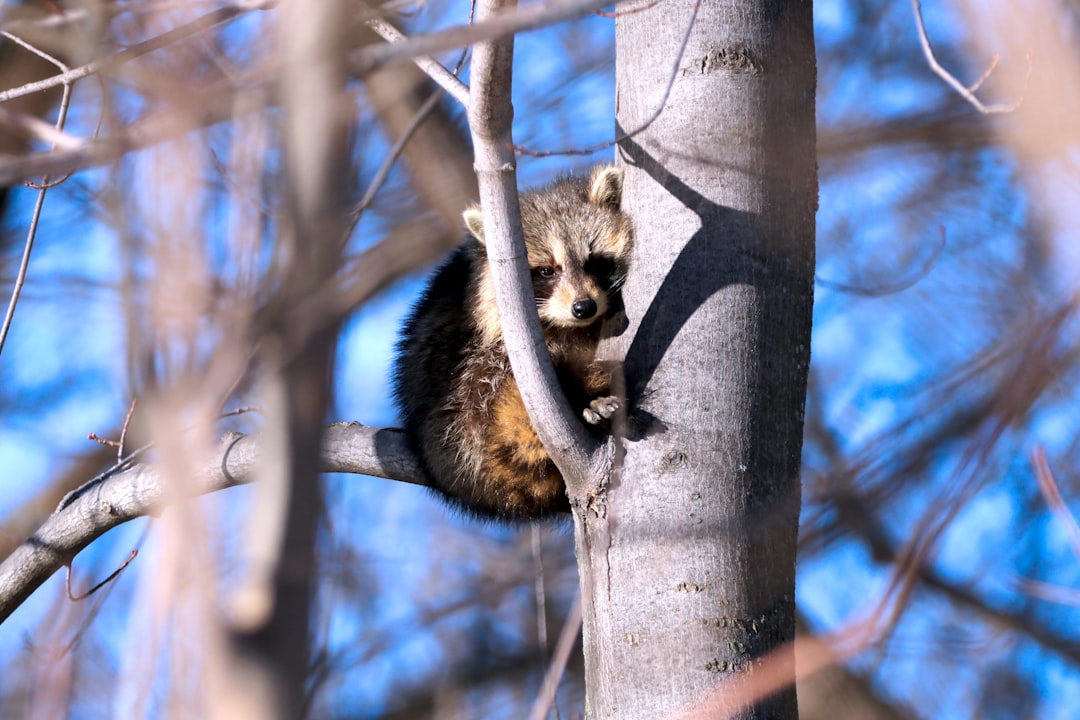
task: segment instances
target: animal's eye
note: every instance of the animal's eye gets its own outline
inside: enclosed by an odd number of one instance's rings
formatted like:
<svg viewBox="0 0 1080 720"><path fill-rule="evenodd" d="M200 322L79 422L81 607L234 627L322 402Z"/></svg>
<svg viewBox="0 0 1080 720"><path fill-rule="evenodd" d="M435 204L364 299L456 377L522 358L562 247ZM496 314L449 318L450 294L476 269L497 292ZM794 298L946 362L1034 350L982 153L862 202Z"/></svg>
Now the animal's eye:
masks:
<svg viewBox="0 0 1080 720"><path fill-rule="evenodd" d="M554 277L556 273L556 268L549 266L545 266L537 269L537 273L544 278L550 278Z"/></svg>
<svg viewBox="0 0 1080 720"><path fill-rule="evenodd" d="M599 281L610 280L616 269L616 264L613 258L597 255L593 255L584 263L584 270L590 275Z"/></svg>

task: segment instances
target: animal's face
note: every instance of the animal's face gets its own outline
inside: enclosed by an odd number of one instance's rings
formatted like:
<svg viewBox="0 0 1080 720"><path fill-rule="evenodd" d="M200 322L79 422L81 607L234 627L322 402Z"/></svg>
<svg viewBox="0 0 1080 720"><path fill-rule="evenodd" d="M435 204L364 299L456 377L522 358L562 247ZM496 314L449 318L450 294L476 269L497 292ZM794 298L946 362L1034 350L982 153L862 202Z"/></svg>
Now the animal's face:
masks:
<svg viewBox="0 0 1080 720"><path fill-rule="evenodd" d="M622 183L622 172L610 167L600 167L594 171L589 181L563 181L539 192L521 197L522 221L540 320L551 326L567 328L586 327L605 317L610 309L612 293L618 290L625 278L631 242L630 220L620 210Z"/></svg>
<svg viewBox="0 0 1080 720"><path fill-rule="evenodd" d="M622 172L605 165L594 170L590 179L563 179L540 191L524 194L520 198L521 215L534 291L541 320L546 327L571 329L588 327L603 319L611 309L613 297L625 280L632 239L630 220L620 209L622 182ZM471 208L465 215L466 223L474 236L483 243L483 224L479 208Z"/></svg>
<svg viewBox="0 0 1080 720"><path fill-rule="evenodd" d="M557 327L586 327L605 317L610 309L612 293L618 290L625 278L626 262L620 243L612 242L610 227L582 227L560 222L543 230L548 236L538 238L527 236L530 270L540 318L546 324Z"/></svg>

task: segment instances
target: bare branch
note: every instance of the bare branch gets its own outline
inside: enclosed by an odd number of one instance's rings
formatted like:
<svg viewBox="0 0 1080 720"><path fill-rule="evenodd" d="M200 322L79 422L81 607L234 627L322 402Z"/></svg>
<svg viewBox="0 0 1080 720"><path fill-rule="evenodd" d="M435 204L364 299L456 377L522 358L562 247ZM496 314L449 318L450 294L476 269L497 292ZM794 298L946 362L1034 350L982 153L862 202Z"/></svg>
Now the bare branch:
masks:
<svg viewBox="0 0 1080 720"><path fill-rule="evenodd" d="M81 602L95 593L103 587L115 579L138 555L138 549L134 549L126 560L110 574L104 579L98 582L87 591L77 594L73 593L71 585L71 564L66 565L65 585L66 593L69 600L73 602Z"/></svg>
<svg viewBox="0 0 1080 720"><path fill-rule="evenodd" d="M547 151L537 151L515 145L514 150L519 154L535 157L546 157L558 155L589 155L634 137L644 131L658 119L667 105L670 94L676 79L679 75L684 55L701 6L701 0L696 0L664 92L658 103L654 112L636 128L630 131L617 133L613 139L584 148ZM628 12L638 12L653 6L649 5L644 7L636 7Z"/></svg>
<svg viewBox="0 0 1080 720"><path fill-rule="evenodd" d="M450 71L445 68L435 59L427 55L413 57L414 63L466 109L469 105L469 88ZM382 38L391 43L399 43L408 38L387 21L379 19L368 20L367 25Z"/></svg>
<svg viewBox="0 0 1080 720"><path fill-rule="evenodd" d="M561 631L551 663L545 675L541 691L534 702L529 715L529 720L544 720L555 701L559 681L565 670L570 654L581 628L582 618L581 596L579 591L575 598Z"/></svg>
<svg viewBox="0 0 1080 720"><path fill-rule="evenodd" d="M603 0L551 0L550 2L531 4L521 8L515 6L512 12L494 12L485 18L478 12L477 23L454 27L435 33L410 37L400 42L366 48L354 53L350 61L353 70L362 74L382 65L423 55L428 55L512 35L516 33L578 18L613 3Z"/></svg>
<svg viewBox="0 0 1080 720"><path fill-rule="evenodd" d="M37 531L0 565L0 623L4 620L46 580L92 542L113 528L138 517L158 515L170 501L178 501L176 488L166 487L162 473L152 465L137 465L102 475L69 495ZM368 475L419 485L426 484L403 432L393 429L377 429L354 424L333 425L326 430L319 460L320 471ZM259 436L230 435L223 439L214 456L206 460L190 488L192 495L206 494L252 481L262 453Z"/></svg>
<svg viewBox="0 0 1080 720"><path fill-rule="evenodd" d="M75 149L84 145L86 141L58 130L51 124L30 115L13 111L0 107L0 128L7 132L50 143L55 147L66 149Z"/></svg>
<svg viewBox="0 0 1080 720"><path fill-rule="evenodd" d="M398 158L413 135L436 107L443 94L442 90L436 90L421 107L390 150L387 156L374 175L364 195L356 206L350 213L350 223L346 236L351 235L365 210L370 206L379 190L385 182Z"/></svg>
<svg viewBox="0 0 1080 720"><path fill-rule="evenodd" d="M975 93L995 69L1000 56L995 56L991 64L975 83L970 86L964 85L938 62L931 46L922 17L920 0L911 0L921 46L926 60L932 71L940 77L962 97L983 114L998 114L1012 112L1022 104L1026 91L1027 81L1030 77L1032 70L1032 62L1030 53L1027 58L1028 64L1027 77L1025 81L1025 87L1018 100L1010 104L986 105L976 97Z"/></svg>
<svg viewBox="0 0 1080 720"><path fill-rule="evenodd" d="M1031 460L1035 473L1039 489L1051 510L1066 530L1068 534L1072 550L1075 556L1080 560L1080 526L1062 497L1046 456L1045 449L1040 445L1031 452Z"/></svg>
<svg viewBox="0 0 1080 720"><path fill-rule="evenodd" d="M596 446L572 411L559 387L539 323L526 255L519 208L512 134L511 79L512 75L513 35L475 45L471 77L472 86L468 116L473 142L485 232L485 243L504 340L516 383L538 436L569 485L591 466L590 453ZM485 0L477 4L477 18L479 23L496 16L505 8L513 6L513 0Z"/></svg>
<svg viewBox="0 0 1080 720"><path fill-rule="evenodd" d="M2 351L12 324L14 315L28 271L30 258L46 194L52 185L48 176L44 176L40 184L15 282L0 332L0 353ZM55 148L70 141L81 144L63 132L70 103L72 89L70 83L65 83L61 102L55 126L51 126L30 116L22 115L0 107L0 124L14 120L22 128L29 127L38 129L36 134L48 136ZM64 71L68 68L62 61L9 33L4 33L5 36Z"/></svg>
<svg viewBox="0 0 1080 720"><path fill-rule="evenodd" d="M70 150L46 153L0 161L0 185L11 184L36 175L56 174L112 162L127 153L173 139L187 132L221 122L232 115L234 89L226 86L215 86L187 99L185 107L188 111L183 119L176 117L176 112L162 111L142 121L123 133ZM369 47L352 53L349 64L353 71L361 76L390 63L465 46L474 42L573 19L606 5L605 0L557 0L551 3L531 5L515 12L494 17L485 22L450 28L436 33L410 37L400 42ZM107 59L86 65L58 76L0 93L0 102L75 80L148 53L251 10L270 7L271 3L251 1L228 6L185 25L127 49ZM249 79L256 89L266 85L266 77Z"/></svg>
<svg viewBox="0 0 1080 720"><path fill-rule="evenodd" d="M118 52L108 57L90 62L52 77L0 92L0 103L19 97L35 93L50 88L70 83L109 68L115 67L197 34L245 13L274 6L273 0L243 0L225 6L204 15L190 22Z"/></svg>
<svg viewBox="0 0 1080 720"><path fill-rule="evenodd" d="M824 287L837 291L870 298L881 297L902 292L914 286L931 272L937 263L947 244L947 234L944 226L939 226L939 241L931 252L930 256L926 259L908 276L892 283L879 286L862 286L838 282L815 276L815 283Z"/></svg>

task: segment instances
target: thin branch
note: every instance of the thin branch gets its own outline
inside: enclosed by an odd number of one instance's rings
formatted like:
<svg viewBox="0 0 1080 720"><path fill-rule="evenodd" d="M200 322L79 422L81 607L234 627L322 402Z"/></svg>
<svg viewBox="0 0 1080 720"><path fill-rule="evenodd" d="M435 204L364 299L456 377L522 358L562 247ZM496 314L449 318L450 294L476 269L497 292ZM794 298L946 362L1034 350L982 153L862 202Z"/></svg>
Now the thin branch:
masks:
<svg viewBox="0 0 1080 720"><path fill-rule="evenodd" d="M907 278L903 278L893 283L876 287L857 286L829 280L815 275L815 283L823 287L837 291L870 298L881 297L902 292L912 287L928 275L936 265L947 243L947 236L944 226L939 226L940 240L936 245L930 256Z"/></svg>
<svg viewBox="0 0 1080 720"><path fill-rule="evenodd" d="M55 76L0 92L0 103L58 86L72 83L80 79L123 64L165 47L176 43L246 13L271 7L275 4L272 0L243 0L220 8L173 29L131 46L108 57L92 61L76 68L67 70Z"/></svg>
<svg viewBox="0 0 1080 720"><path fill-rule="evenodd" d="M574 601L561 631L551 663L545 676L542 688L530 711L529 720L544 720L550 707L554 704L559 681L563 674L572 649L581 629L582 617L581 595L579 591L575 596Z"/></svg>
<svg viewBox="0 0 1080 720"><path fill-rule="evenodd" d="M673 67L664 92L654 112L637 128L628 132L618 133L613 139L581 149L568 149L549 151L535 151L515 144L514 149L518 154L536 157L546 157L558 155L580 156L589 155L617 144L638 135L649 127L659 118L666 106L675 81L678 76L682 62L701 4L702 0L696 0ZM635 8L629 12L633 12L646 8Z"/></svg>
<svg viewBox="0 0 1080 720"><path fill-rule="evenodd" d="M995 56L989 67L971 87L964 85L938 62L934 53L927 34L921 10L920 0L911 0L921 47L927 62L932 71L945 81L950 87L981 113L986 114L998 114L1012 112L1022 104L1033 67L1031 53L1027 57L1028 68L1023 91L1014 103L987 105L977 98L975 94L996 67L1000 56Z"/></svg>
<svg viewBox="0 0 1080 720"><path fill-rule="evenodd" d="M522 8L516 7L512 12L499 12L478 20L475 24L456 26L435 33L411 36L400 42L367 47L354 53L350 59L350 64L354 71L363 74L383 65L424 55L429 55L512 35L516 33L579 18L612 3L608 0L552 0L548 2L531 4Z"/></svg>
<svg viewBox="0 0 1080 720"><path fill-rule="evenodd" d="M126 438L130 423L136 408L137 398L133 397L129 409L127 413L121 430L121 434L118 443L118 448L117 457L119 463L124 454Z"/></svg>
<svg viewBox="0 0 1080 720"><path fill-rule="evenodd" d="M372 179L363 197L350 214L350 221L345 234L346 238L351 235L365 210L369 207L378 191L385 182L392 168L403 151L406 145L422 124L436 107L443 94L443 90L436 90L421 107L416 113L413 119L395 143Z"/></svg>
<svg viewBox="0 0 1080 720"><path fill-rule="evenodd" d="M176 488L166 487L163 474L151 465L134 465L119 470L70 494L36 532L0 565L0 623L4 620L46 580L92 542L109 530L134 518L159 515L169 500L180 500ZM325 432L319 460L319 471L369 475L419 485L426 483L403 432L395 429L375 429L353 423L330 426ZM186 491L192 497L247 483L254 478L262 452L259 437L233 434L223 439L212 457L208 458Z"/></svg>
<svg viewBox="0 0 1080 720"><path fill-rule="evenodd" d="M0 107L0 128L4 128L6 132L19 136L50 143L56 148L68 150L79 148L86 144L85 140L57 130L55 126L30 115Z"/></svg>
<svg viewBox="0 0 1080 720"><path fill-rule="evenodd" d="M36 175L56 174L108 163L130 152L161 143L193 130L215 124L235 115L232 99L236 92L231 86L219 84L188 97L185 106L189 111L180 119L172 111L161 111L141 121L123 133L74 149L0 160L0 185L11 184ZM371 46L353 53L349 65L355 73L362 75L389 63L462 47L478 41L574 19L609 4L602 0L556 0L549 3L532 4L513 13L501 14L482 23L453 27L436 33L409 37L398 43ZM61 84L65 80L74 80L167 45L163 35L131 47L76 76L66 74L48 80L46 85L36 83L0 93L0 102ZM192 27L195 23L218 24L247 11L272 6L270 2L252 2L229 6L164 35L184 30L189 36L206 26ZM260 79L252 76L250 89L266 89L271 71ZM168 39L173 42L181 38L174 36Z"/></svg>
<svg viewBox="0 0 1080 720"><path fill-rule="evenodd" d="M9 303L0 331L0 354L1 354L12 324L14 315L28 272L29 263L46 194L51 186L50 179L47 175L42 178L31 219L19 267ZM63 130L70 103L72 89L70 83L65 83L55 128L55 135L65 137ZM63 72L68 68L63 62L8 33L3 33L7 38L16 40L19 44L55 65Z"/></svg>
<svg viewBox="0 0 1080 720"><path fill-rule="evenodd" d="M638 13L651 9L664 0L652 0L649 2L621 11L611 12L600 10L594 11L595 15L606 18L613 19Z"/></svg>
<svg viewBox="0 0 1080 720"><path fill-rule="evenodd" d="M1038 446L1032 451L1031 459L1039 489L1050 508L1068 533L1072 550L1075 556L1080 560L1080 525L1068 507L1061 495L1046 456L1045 448Z"/></svg>
<svg viewBox="0 0 1080 720"><path fill-rule="evenodd" d="M86 592L78 594L73 594L71 586L71 564L66 564L65 584L66 592L69 599L73 602L79 602L91 596L104 586L116 578L138 555L138 550L134 549L123 563L107 577L103 580L96 584Z"/></svg>
<svg viewBox="0 0 1080 720"><path fill-rule="evenodd" d="M427 55L422 55L413 58L413 62L441 87L464 107L469 108L469 88L453 73L432 57ZM380 19L372 19L366 23L375 33L390 43L399 43L407 39L405 35L387 21Z"/></svg>

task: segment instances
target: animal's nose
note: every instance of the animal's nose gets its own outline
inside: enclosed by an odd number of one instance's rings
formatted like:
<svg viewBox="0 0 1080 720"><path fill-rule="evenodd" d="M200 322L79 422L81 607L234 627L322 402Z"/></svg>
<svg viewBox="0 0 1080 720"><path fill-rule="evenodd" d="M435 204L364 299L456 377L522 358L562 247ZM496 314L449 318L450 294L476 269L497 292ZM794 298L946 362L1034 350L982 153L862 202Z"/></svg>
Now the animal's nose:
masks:
<svg viewBox="0 0 1080 720"><path fill-rule="evenodd" d="M573 303L571 310L574 317L581 320L592 318L597 313L597 304L591 297L586 299L578 300Z"/></svg>

